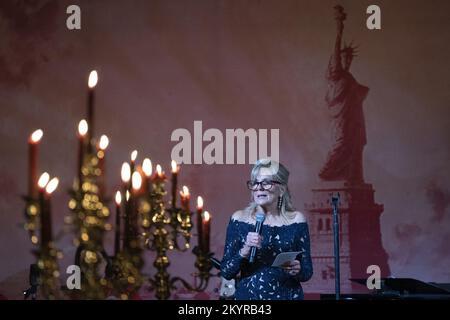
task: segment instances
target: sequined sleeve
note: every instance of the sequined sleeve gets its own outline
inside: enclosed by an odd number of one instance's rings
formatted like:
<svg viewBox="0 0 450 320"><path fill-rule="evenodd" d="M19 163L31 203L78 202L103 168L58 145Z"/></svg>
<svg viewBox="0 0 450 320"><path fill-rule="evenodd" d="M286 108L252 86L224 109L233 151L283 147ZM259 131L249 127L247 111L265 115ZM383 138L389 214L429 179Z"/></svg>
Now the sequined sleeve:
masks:
<svg viewBox="0 0 450 320"><path fill-rule="evenodd" d="M240 234L236 223L231 218L227 228L226 241L224 251L224 255L221 264L221 276L228 280L235 278L239 272L243 258L239 253L242 246L242 238Z"/></svg>
<svg viewBox="0 0 450 320"><path fill-rule="evenodd" d="M312 277L313 273L313 268L310 249L310 240L309 231L307 223L299 223L300 228L299 233L300 238L299 241L299 248L301 252L296 258L299 259L301 266L301 272L297 275L299 281L303 282L307 281Z"/></svg>

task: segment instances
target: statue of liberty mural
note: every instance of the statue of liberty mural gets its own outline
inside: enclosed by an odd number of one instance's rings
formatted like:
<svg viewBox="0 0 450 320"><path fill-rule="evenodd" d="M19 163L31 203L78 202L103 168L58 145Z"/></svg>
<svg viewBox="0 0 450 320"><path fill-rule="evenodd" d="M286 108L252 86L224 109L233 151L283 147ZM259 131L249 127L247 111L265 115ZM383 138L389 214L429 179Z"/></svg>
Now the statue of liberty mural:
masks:
<svg viewBox="0 0 450 320"><path fill-rule="evenodd" d="M349 70L356 51L352 44L342 46L342 37L346 15L342 6L335 6L335 17L337 24L337 34L335 46L333 54L330 59L327 72L328 88L326 99L332 120L333 134L334 143L328 154L326 162L320 171L319 176L323 181L334 181L343 180L352 185L364 183L363 170L363 149L366 143L366 137L364 116L363 109L363 102L368 94L369 88L358 83Z"/></svg>

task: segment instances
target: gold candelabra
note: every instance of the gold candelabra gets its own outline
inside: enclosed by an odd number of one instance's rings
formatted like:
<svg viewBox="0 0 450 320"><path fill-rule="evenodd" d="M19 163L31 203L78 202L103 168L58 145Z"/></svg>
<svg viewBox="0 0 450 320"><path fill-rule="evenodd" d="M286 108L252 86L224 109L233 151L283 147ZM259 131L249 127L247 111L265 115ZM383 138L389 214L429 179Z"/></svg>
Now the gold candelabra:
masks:
<svg viewBox="0 0 450 320"><path fill-rule="evenodd" d="M81 289L71 293L77 298L94 299L103 299L108 291L109 284L106 275L98 269L103 261L109 266L112 264L103 246L104 232L111 230L112 226L107 222L110 212L108 208L104 203L103 196L100 191L99 181L102 174L100 163L104 155L104 150L100 150L93 152L88 147L88 151L83 157L81 168L81 174L78 181L70 192L71 198L68 204L72 214L66 218L66 222L72 224L75 235L74 243L77 247L75 258L75 265L79 266L82 275L81 284Z"/></svg>
<svg viewBox="0 0 450 320"><path fill-rule="evenodd" d="M157 253L153 264L156 269L156 274L149 278L150 285L150 289L154 291L157 299L168 299L177 282L179 282L190 291L203 291L207 288L211 275L212 264L210 260L213 254L204 250L201 246L201 239L199 236L199 245L194 248L193 252L196 256L195 266L198 270L198 276L200 280L199 284L192 285L180 277L171 277L167 270L170 264L167 254L168 250L176 250L184 252L190 248L190 241L192 234L192 222L191 218L193 214L189 208L189 192L187 187L183 187L181 194L181 207L177 207L176 202L176 185L178 170L176 163L172 162L172 201L168 203L164 202L164 197L167 193L165 189L165 184L166 178L159 165L152 180L148 182L145 191L139 199L138 211L142 218L141 225L144 230L142 234L146 248ZM197 226L199 230L202 228L203 224ZM180 245L180 237L183 241Z"/></svg>
<svg viewBox="0 0 450 320"><path fill-rule="evenodd" d="M122 299L131 299L147 279L157 299L168 299L178 282L189 290L198 292L206 290L211 276L212 263L210 259L213 255L209 249L210 214L203 210L203 199L197 206L198 245L192 250L196 257L195 267L200 281L192 284L180 277L172 277L167 270L170 264L167 254L169 250L187 251L190 247L190 242L192 235L192 213L189 207L189 189L184 186L181 195L181 207L177 206L177 179L179 166L172 160L172 198L169 203L164 200L166 193L165 187L166 177L162 171L161 166L157 165L155 175L151 175L151 163L149 159L145 159L141 168L135 169L137 151L133 152L131 164L127 163L122 168L123 191L124 200L116 201L115 252L111 257L106 253L103 243L105 233L113 228L109 222L110 212L105 194L105 150L108 145L108 138L102 135L97 144L94 138L94 90L98 79L97 71L91 71L89 78L87 120L80 121L78 128L78 138L79 142L77 176L73 187L69 192L71 198L68 204L71 214L65 218L65 222L71 226L75 235L74 242L76 246L75 263L81 270L81 289L66 291L70 298L93 299L103 299L110 295L118 296ZM39 244L39 248L35 251L39 273L39 283L33 283L27 293L35 294L36 285L40 285L45 298L59 298L58 279L59 275L57 259L62 257L62 253L56 249L53 241L50 196L59 183L57 178L50 180L46 172L37 182L37 146L43 134L42 130L36 130L29 139L29 195L24 198L26 202L25 215L26 219L25 228L29 233L32 244ZM156 273L146 279L141 272L144 262L143 256L144 248L157 253L153 265L156 269ZM106 264L105 271L100 270L101 264ZM121 206L124 206L124 215L120 213ZM120 224L124 220L123 232ZM37 231L41 231L40 238Z"/></svg>
<svg viewBox="0 0 450 320"><path fill-rule="evenodd" d="M53 241L51 207L51 195L57 187L59 182L58 178L49 179L49 175L46 172L41 175L37 184L38 189L33 188L29 195L24 197L26 204L25 214L26 220L24 227L29 233L30 239L33 244L37 245L37 249L31 250L36 257L37 263L30 266L30 288L23 292L25 300L31 295L34 300L36 298L39 286L42 297L49 299L57 299L60 297L59 282L59 275L58 259L62 259L62 253L56 247Z"/></svg>

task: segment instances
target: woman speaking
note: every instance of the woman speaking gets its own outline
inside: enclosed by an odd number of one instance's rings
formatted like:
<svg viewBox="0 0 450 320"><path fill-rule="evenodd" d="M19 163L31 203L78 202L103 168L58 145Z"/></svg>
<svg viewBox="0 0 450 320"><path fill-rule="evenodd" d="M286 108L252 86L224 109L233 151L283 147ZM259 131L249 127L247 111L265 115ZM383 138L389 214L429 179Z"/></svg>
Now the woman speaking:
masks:
<svg viewBox="0 0 450 320"><path fill-rule="evenodd" d="M251 172L251 179L246 183L251 192L251 202L248 207L233 214L228 224L224 255L221 264L221 276L229 280L237 277L240 271L240 278L236 285L235 300L303 300L303 291L300 283L309 280L312 276L313 270L310 252L310 242L308 226L302 213L295 211L292 205L288 185L289 172L283 165L269 159L262 159L257 161ZM283 252L300 252L293 261L281 268L272 266L277 255ZM252 251L256 250L256 255L253 256ZM256 228L259 223L262 227ZM258 228L260 232L254 232Z"/></svg>

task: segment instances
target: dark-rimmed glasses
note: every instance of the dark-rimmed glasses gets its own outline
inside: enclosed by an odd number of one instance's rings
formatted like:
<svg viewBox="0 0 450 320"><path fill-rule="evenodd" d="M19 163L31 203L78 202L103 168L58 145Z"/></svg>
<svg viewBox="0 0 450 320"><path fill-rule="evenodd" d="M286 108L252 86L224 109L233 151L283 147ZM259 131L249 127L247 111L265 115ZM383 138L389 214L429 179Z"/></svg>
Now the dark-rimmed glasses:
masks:
<svg viewBox="0 0 450 320"><path fill-rule="evenodd" d="M280 182L273 180L264 180L259 182L250 180L251 181L247 181L247 186L249 190L254 191L259 190L261 185L263 190L269 190L273 188L274 184L281 184Z"/></svg>

